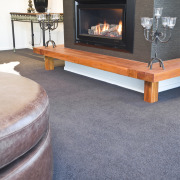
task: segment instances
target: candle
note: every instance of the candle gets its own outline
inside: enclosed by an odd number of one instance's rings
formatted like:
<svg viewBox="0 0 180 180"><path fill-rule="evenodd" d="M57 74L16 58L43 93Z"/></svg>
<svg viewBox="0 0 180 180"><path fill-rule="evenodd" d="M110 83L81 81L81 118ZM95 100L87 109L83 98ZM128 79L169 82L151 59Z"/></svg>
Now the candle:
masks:
<svg viewBox="0 0 180 180"><path fill-rule="evenodd" d="M155 16L156 18L160 18L161 17L163 8L155 8Z"/></svg>

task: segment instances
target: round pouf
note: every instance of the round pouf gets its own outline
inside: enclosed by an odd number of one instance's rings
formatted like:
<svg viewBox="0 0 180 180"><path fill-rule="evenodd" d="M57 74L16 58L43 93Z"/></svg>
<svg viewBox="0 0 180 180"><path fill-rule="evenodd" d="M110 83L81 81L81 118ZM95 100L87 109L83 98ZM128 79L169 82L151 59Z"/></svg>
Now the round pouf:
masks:
<svg viewBox="0 0 180 180"><path fill-rule="evenodd" d="M0 82L1 86L0 91L0 136L0 179L26 180L28 176L28 180L48 180L52 179L52 155L50 135L49 126L49 103L47 95L44 89L40 85L33 81L26 78L20 76L7 73L0 73Z"/></svg>

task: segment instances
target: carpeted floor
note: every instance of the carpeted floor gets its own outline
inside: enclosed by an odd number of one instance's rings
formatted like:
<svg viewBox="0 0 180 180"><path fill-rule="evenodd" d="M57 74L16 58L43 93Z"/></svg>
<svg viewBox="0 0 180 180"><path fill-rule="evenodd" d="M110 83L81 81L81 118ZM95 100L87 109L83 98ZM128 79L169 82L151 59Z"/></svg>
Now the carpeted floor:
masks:
<svg viewBox="0 0 180 180"><path fill-rule="evenodd" d="M0 64L16 61L21 62L15 69L23 76L27 77L37 82L43 86L47 92L50 100L51 110L50 121L51 125L54 159L54 180L173 180L180 179L180 88L160 93L158 102L154 104L149 104L143 101L143 94L132 91L68 72L64 71L62 67L56 67L54 71L45 71L42 57L32 53L31 49L18 50L15 54L11 51L0 51Z"/></svg>

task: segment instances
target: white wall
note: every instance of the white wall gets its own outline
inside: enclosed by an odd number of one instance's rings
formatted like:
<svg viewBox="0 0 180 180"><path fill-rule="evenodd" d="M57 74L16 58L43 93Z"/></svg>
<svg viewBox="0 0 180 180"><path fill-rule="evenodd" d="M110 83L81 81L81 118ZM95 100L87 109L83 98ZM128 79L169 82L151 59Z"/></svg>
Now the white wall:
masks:
<svg viewBox="0 0 180 180"><path fill-rule="evenodd" d="M10 12L20 12L24 13L27 12L28 4L28 0L6 0L1 3L0 14L0 50L6 50L13 49L12 32L11 22L10 17ZM20 22L14 22L15 28L16 49L27 48L31 48L31 28L30 23ZM56 44L63 44L64 40L63 36L63 23L59 23L59 25L58 29L52 32L52 39L55 40ZM52 13L53 12L57 12L62 13L63 11L63 0L49 0L48 8L50 8ZM41 46L42 44L42 33L40 30L39 24L34 24L35 45L36 46ZM46 40L48 39L48 35L46 33Z"/></svg>

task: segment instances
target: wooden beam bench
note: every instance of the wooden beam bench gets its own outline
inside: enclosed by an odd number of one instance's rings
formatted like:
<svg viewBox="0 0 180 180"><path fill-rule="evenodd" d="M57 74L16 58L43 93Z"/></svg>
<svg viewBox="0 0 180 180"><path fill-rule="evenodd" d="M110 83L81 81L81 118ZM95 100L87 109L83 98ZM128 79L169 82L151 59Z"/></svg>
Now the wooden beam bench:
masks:
<svg viewBox="0 0 180 180"><path fill-rule="evenodd" d="M59 45L55 48L51 47L38 47L34 48L34 53L40 54L45 56L45 70L54 70L54 62L53 57L62 61L67 61L78 64L110 72L130 77L142 80L144 80L144 101L151 103L158 102L158 86L160 81L180 76L180 58L163 62L166 70L162 70L157 63L153 65L153 69L151 70L147 67L147 63L131 60L120 58L104 55L83 51L67 48L64 47L64 45Z"/></svg>

